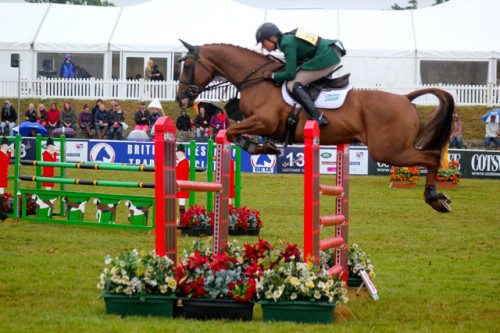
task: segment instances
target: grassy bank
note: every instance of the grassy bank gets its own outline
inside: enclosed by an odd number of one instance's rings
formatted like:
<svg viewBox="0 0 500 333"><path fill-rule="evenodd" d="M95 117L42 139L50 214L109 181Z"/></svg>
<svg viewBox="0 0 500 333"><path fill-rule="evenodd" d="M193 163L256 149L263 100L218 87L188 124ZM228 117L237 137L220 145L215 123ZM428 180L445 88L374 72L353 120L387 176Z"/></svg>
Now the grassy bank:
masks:
<svg viewBox="0 0 500 333"><path fill-rule="evenodd" d="M423 202L423 179L416 189L389 189L387 177L356 176L351 179L351 194L349 243L356 243L370 255L377 273L374 281L379 291L380 301L354 300L347 304L357 319L330 326L263 323L260 306L255 307L254 321L247 323L223 321L198 322L180 319L124 318L106 315L96 286L105 255L133 248L152 249L155 237L144 232L100 228L28 223L11 220L0 224L0 331L131 332L256 332L334 331L339 332L398 332L413 331L436 332L466 331L477 332L496 332L500 330L499 277L499 240L498 197L500 181L464 179L459 189L446 191L452 200L453 213L443 215L435 212ZM243 204L260 210L265 224L260 236L276 244L281 241L302 243L302 177L297 175L269 175L243 174ZM127 179L131 174L101 172L100 179ZM322 215L332 210L333 199L322 200ZM186 248L194 238L179 237L179 248ZM97 178L88 171L79 170L80 178ZM126 199L126 190L106 188L106 192L120 193ZM256 241L256 237L238 237L241 242ZM323 176L322 183L333 182L333 177ZM204 195L199 195L199 203L204 203ZM86 187L85 191L100 190ZM128 193L138 194L135 189Z"/></svg>

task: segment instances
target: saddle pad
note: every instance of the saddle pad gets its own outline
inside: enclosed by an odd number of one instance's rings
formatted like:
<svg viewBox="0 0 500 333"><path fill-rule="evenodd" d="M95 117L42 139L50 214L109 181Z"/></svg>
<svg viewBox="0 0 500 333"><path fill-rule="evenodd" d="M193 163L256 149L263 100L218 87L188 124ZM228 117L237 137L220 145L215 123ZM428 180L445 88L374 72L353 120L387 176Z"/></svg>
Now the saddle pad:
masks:
<svg viewBox="0 0 500 333"><path fill-rule="evenodd" d="M314 101L316 108L333 109L341 107L345 100L347 94L353 87L350 83L348 86L342 89L322 90L315 102ZM294 100L290 95L286 87L286 82L282 86L282 94L283 98L287 104L299 108L302 106Z"/></svg>

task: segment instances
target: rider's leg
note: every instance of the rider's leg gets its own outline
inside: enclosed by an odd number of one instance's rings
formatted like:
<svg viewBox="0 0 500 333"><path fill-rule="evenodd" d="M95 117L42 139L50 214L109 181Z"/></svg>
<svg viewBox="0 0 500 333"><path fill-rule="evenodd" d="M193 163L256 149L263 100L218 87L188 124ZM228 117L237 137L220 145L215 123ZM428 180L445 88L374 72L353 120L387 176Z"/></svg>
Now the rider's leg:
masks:
<svg viewBox="0 0 500 333"><path fill-rule="evenodd" d="M299 70L296 74L296 76L294 80L287 82L287 86L288 90L292 92L294 98L302 105L309 116L310 119L317 120L320 126L326 126L328 123L328 121L324 115L319 113L308 93L303 89L304 86L314 81L326 76L334 70L338 65L334 65L320 70Z"/></svg>

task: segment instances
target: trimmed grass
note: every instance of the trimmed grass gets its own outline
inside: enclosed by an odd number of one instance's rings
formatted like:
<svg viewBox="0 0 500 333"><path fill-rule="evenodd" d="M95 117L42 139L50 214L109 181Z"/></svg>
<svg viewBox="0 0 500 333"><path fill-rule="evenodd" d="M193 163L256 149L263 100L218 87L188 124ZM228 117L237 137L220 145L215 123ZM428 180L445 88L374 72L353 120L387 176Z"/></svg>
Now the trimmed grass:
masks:
<svg viewBox="0 0 500 333"><path fill-rule="evenodd" d="M8 220L0 225L0 331L25 331L146 332L157 331L180 332L290 332L323 330L341 332L394 332L411 331L440 332L457 331L496 332L500 331L499 276L499 206L500 180L463 180L459 189L446 191L452 200L453 213L443 215L433 211L423 200L423 179L416 189L389 189L387 177L355 176L351 178L350 234L349 243L356 243L371 256L377 273L374 282L378 289L381 300L353 300L347 305L357 318L340 324L325 325L299 325L288 323L263 323L260 307L256 306L253 321L248 323L224 321L203 322L180 319L166 319L110 316L105 314L104 304L96 287L105 256L133 248L153 249L155 237L144 232L91 227L79 227ZM302 177L297 175L269 175L243 174L243 204L261 211L264 224L261 236L276 245L280 242L296 242L302 245ZM103 178L126 179L130 174L113 172L96 176L85 170L78 170L81 178ZM322 215L333 208L333 199L322 200ZM194 238L179 237L179 249L186 248ZM105 188L107 193L121 193L126 198L123 189ZM322 183L333 183L333 176L322 176ZM255 241L257 237L238 237L240 242ZM78 187L88 193L102 188ZM204 195L198 195L197 202L204 205ZM144 194L133 188L129 193Z"/></svg>

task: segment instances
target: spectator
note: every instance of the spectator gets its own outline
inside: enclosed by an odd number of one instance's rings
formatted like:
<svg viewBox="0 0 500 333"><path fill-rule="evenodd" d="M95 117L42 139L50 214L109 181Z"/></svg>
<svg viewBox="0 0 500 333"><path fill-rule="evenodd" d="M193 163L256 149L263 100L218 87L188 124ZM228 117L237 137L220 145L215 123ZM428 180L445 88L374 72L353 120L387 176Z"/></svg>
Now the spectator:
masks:
<svg viewBox="0 0 500 333"><path fill-rule="evenodd" d="M87 104L85 104L83 108L83 111L79 114L78 118L78 122L79 126L85 137L85 138L89 139L92 138L92 130L94 122L94 120L91 112Z"/></svg>
<svg viewBox="0 0 500 333"><path fill-rule="evenodd" d="M146 80L152 80L152 74L154 63L155 62L151 59L149 60L148 60L146 68L145 67L144 78Z"/></svg>
<svg viewBox="0 0 500 333"><path fill-rule="evenodd" d="M60 111L60 119L61 127L65 128L66 129L70 129L70 128L74 131L76 131L76 124L77 118L76 111L72 109L72 108L70 104L71 103L65 102L63 106L63 109L61 113Z"/></svg>
<svg viewBox="0 0 500 333"><path fill-rule="evenodd" d="M52 101L51 106L51 107L48 111L48 115L47 119L48 125L48 132L49 137L52 136L53 130L59 127L60 127L60 110L57 109L56 104Z"/></svg>
<svg viewBox="0 0 500 333"><path fill-rule="evenodd" d="M489 120L490 121L486 122L485 129L485 135L484 144L487 149L488 149L491 142L492 140L495 144L495 148L496 150L499 148L500 144L500 140L498 139L500 123L496 122L496 116L492 115Z"/></svg>
<svg viewBox="0 0 500 333"><path fill-rule="evenodd" d="M47 128L47 124L48 114L47 110L45 108L44 104L40 103L38 106L37 115L38 121L43 127Z"/></svg>
<svg viewBox="0 0 500 333"><path fill-rule="evenodd" d="M190 118L187 114L187 112L185 108L183 108L182 107L180 116L177 118L176 123L176 127L178 131L191 131L191 122Z"/></svg>
<svg viewBox="0 0 500 333"><path fill-rule="evenodd" d="M17 114L15 110L9 101L5 101L1 113L1 130L3 135L5 129L8 125L9 131L9 136L13 136L13 128L15 127L17 119Z"/></svg>
<svg viewBox="0 0 500 333"><path fill-rule="evenodd" d="M140 108L135 114L135 119L134 119L137 125L135 127L136 130L141 130L145 132L149 132L150 118L150 114L148 110L146 109L146 105L145 101L140 103Z"/></svg>
<svg viewBox="0 0 500 333"><path fill-rule="evenodd" d="M153 69L151 73L151 80L154 81L164 81L164 77L162 73L159 71L158 66L159 65L155 65L157 64L153 65Z"/></svg>
<svg viewBox="0 0 500 333"><path fill-rule="evenodd" d="M100 107L96 114L94 118L95 129L98 139L103 139L105 136L108 130L109 124L109 114L105 107L104 103L100 103Z"/></svg>
<svg viewBox="0 0 500 333"><path fill-rule="evenodd" d="M114 109L110 114L110 122L108 134L108 139L112 140L115 135L117 140L121 140L122 138L123 124L121 124L125 121L125 117L123 113L119 104L115 103Z"/></svg>
<svg viewBox="0 0 500 333"><path fill-rule="evenodd" d="M34 104L29 102L28 109L25 113L25 121L34 122L32 123L38 122L38 117L37 112L34 108Z"/></svg>
<svg viewBox="0 0 500 333"><path fill-rule="evenodd" d="M111 100L110 102L111 106L109 110L108 108L108 113L111 114L115 109L115 105L118 104L114 101L116 100Z"/></svg>
<svg viewBox="0 0 500 333"><path fill-rule="evenodd" d="M461 149L462 149L462 128L460 120L456 111L453 115L451 133L449 143L449 148L453 148L453 147L456 143L456 148Z"/></svg>
<svg viewBox="0 0 500 333"><path fill-rule="evenodd" d="M151 110L150 117L151 135L154 135L154 125L158 119L162 116L166 116L165 115L158 100L155 100L158 102L152 101L149 106Z"/></svg>
<svg viewBox="0 0 500 333"><path fill-rule="evenodd" d="M212 135L214 139L216 137L219 130L228 128L230 124L228 119L224 113L219 109L217 109L215 114L211 117L210 125L213 131Z"/></svg>
<svg viewBox="0 0 500 333"><path fill-rule="evenodd" d="M61 65L60 69L59 74L61 78L75 78L76 76L76 71L75 66L72 62L71 56L70 54L66 54L65 56L65 60Z"/></svg>
<svg viewBox="0 0 500 333"><path fill-rule="evenodd" d="M199 107L199 114L195 117L194 121L194 125L196 129L196 140L199 141L206 141L209 139L209 135L210 121L209 117L206 115L204 107Z"/></svg>
<svg viewBox="0 0 500 333"><path fill-rule="evenodd" d="M103 103L101 99L98 99L96 102L96 103L92 109L92 118L95 119L95 115L96 113L100 108L100 104L102 104Z"/></svg>

